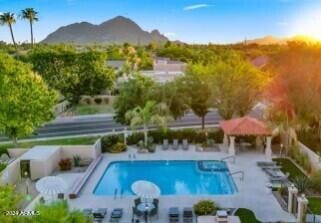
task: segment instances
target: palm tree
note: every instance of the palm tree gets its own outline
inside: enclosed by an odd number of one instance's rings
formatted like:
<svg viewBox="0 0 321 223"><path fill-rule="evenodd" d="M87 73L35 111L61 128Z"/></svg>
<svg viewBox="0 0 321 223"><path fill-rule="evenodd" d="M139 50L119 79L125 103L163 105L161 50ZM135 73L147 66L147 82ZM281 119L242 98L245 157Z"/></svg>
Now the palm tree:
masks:
<svg viewBox="0 0 321 223"><path fill-rule="evenodd" d="M8 25L10 30L12 40L14 45L16 46L16 42L15 41L13 32L12 25L16 23L16 21L14 13L8 12L1 14L0 17L0 24L3 25Z"/></svg>
<svg viewBox="0 0 321 223"><path fill-rule="evenodd" d="M145 147L147 147L148 141L148 125L153 124L155 124L165 129L167 127L167 123L173 118L169 115L168 109L166 104L162 103L156 104L156 102L154 101L147 101L143 108L139 106L127 112L125 116L128 121L130 122L130 126L133 127L143 126L144 136L144 143Z"/></svg>
<svg viewBox="0 0 321 223"><path fill-rule="evenodd" d="M31 41L32 46L34 42L33 33L33 24L35 21L39 21L38 20L37 14L39 13L32 8L27 8L21 11L21 18L24 19L29 20L30 25Z"/></svg>

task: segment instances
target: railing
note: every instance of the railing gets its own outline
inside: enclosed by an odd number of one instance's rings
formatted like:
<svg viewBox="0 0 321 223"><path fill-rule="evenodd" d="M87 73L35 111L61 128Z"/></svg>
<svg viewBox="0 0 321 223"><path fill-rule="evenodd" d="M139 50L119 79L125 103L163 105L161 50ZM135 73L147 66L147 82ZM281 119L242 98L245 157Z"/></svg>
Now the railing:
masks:
<svg viewBox="0 0 321 223"><path fill-rule="evenodd" d="M237 172L230 173L230 177L231 176L239 174L241 175L241 179L240 177L241 181L244 181L245 175L244 171L235 171Z"/></svg>
<svg viewBox="0 0 321 223"><path fill-rule="evenodd" d="M236 160L236 156L234 155L230 155L232 156L228 156L221 159L220 161L224 161L230 159L234 160L232 161L235 165Z"/></svg>

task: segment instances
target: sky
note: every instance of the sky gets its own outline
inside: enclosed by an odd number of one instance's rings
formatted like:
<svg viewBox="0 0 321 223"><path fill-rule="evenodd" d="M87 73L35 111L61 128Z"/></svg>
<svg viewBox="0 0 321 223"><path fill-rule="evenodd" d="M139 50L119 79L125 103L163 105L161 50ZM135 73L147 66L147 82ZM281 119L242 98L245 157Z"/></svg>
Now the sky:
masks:
<svg viewBox="0 0 321 223"><path fill-rule="evenodd" d="M0 0L0 12L14 12L17 16L25 7L31 7L39 12L39 22L34 24L34 34L37 41L44 39L47 35L62 26L72 23L86 21L95 24L99 24L116 16L121 15L130 18L145 30L149 31L157 29L172 40L180 40L189 43L230 43L271 35L278 37L287 37L297 35L308 35L321 39L321 0ZM17 22L13 28L16 40L22 42L29 40L29 25L26 21L22 21L17 18ZM7 26L0 26L0 40L11 42L11 37Z"/></svg>

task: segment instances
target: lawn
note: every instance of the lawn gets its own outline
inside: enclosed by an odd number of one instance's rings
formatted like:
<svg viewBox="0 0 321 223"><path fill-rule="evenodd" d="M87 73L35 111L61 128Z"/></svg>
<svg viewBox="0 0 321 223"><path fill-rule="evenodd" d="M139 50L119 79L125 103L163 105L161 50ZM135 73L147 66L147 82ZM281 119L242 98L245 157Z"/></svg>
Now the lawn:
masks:
<svg viewBox="0 0 321 223"><path fill-rule="evenodd" d="M6 168L6 165L1 163L0 164L0 174L2 170Z"/></svg>
<svg viewBox="0 0 321 223"><path fill-rule="evenodd" d="M250 210L249 209L239 208L235 213L236 216L240 216L239 217L241 221L241 223L259 223L261 222L257 220L254 213Z"/></svg>
<svg viewBox="0 0 321 223"><path fill-rule="evenodd" d="M290 175L289 178L291 180L293 180L298 177L305 177L305 174L298 168L297 167L291 160L284 158L276 158L274 159L273 160L278 163L277 164L281 166L281 168L282 172L291 174Z"/></svg>
<svg viewBox="0 0 321 223"><path fill-rule="evenodd" d="M94 143L98 138L99 137L82 137L78 138L74 138L58 139L53 140L37 141L23 142L18 144L18 148L30 148L37 145L90 145ZM0 144L0 154L6 151L6 149L16 147L11 143L7 144Z"/></svg>
<svg viewBox="0 0 321 223"><path fill-rule="evenodd" d="M73 111L75 115L83 115L98 114L102 114L109 113L109 114L114 112L112 105L77 105L74 109L73 107Z"/></svg>
<svg viewBox="0 0 321 223"><path fill-rule="evenodd" d="M308 199L309 201L309 205L308 203L309 208L314 214L321 215L321 199L320 197L316 198L318 197L309 197Z"/></svg>

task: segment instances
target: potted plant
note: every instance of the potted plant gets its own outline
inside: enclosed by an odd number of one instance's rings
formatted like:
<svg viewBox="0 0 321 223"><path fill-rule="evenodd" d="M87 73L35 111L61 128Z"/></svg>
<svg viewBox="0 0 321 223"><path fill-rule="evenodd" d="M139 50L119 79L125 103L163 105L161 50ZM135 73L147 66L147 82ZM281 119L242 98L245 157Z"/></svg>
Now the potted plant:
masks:
<svg viewBox="0 0 321 223"><path fill-rule="evenodd" d="M61 159L59 162L59 164L60 170L64 171L71 170L72 164L71 160L68 158L64 159Z"/></svg>

